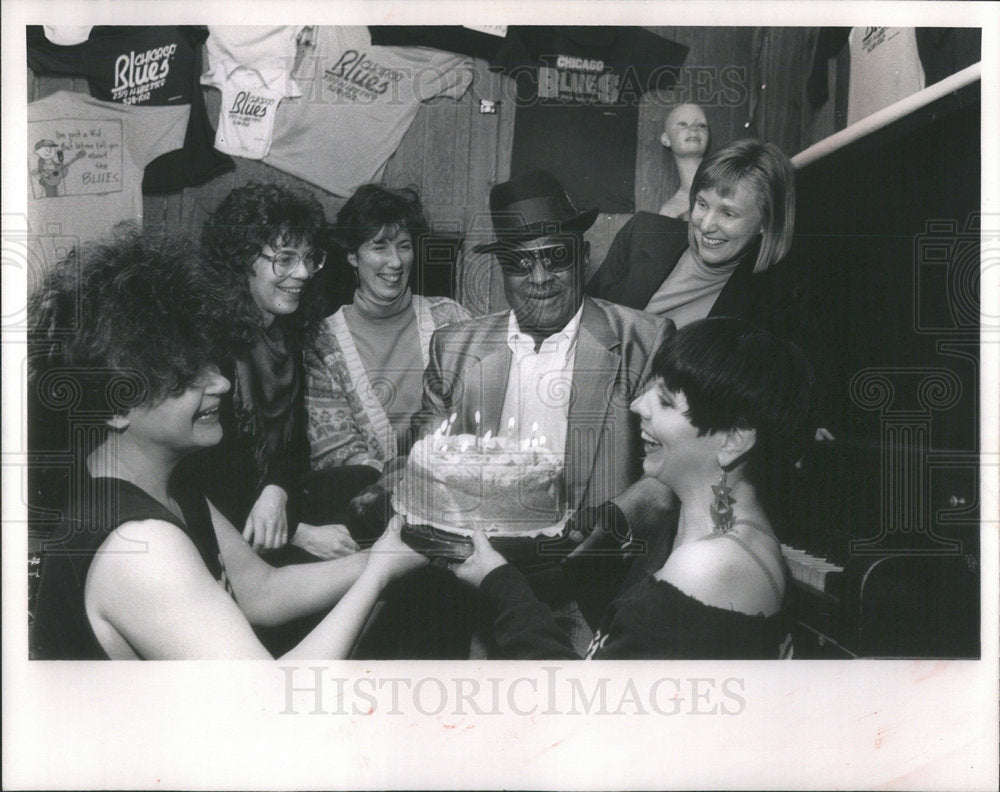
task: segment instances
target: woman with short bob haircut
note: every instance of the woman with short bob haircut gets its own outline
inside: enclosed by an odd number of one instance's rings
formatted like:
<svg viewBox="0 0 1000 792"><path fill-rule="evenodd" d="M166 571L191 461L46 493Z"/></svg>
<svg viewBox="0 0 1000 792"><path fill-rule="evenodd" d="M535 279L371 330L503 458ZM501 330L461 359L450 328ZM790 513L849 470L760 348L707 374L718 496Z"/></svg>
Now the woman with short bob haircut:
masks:
<svg viewBox="0 0 1000 792"><path fill-rule="evenodd" d="M813 379L809 364L798 348L768 332L731 317L695 321L666 340L653 359L651 387L631 405L640 420L645 450L644 475L656 478L675 492L680 506L660 533L644 537L620 592L605 612L587 656L601 659L630 658L768 659L786 656L790 645L786 601L786 572L778 536L769 513L765 493L799 457L804 444ZM522 575L499 555L481 532L474 536L474 555L454 570L459 578L479 587L491 604L497 645L502 657L546 659L575 657L570 640L558 627L546 605L535 600ZM610 535L632 538L625 516L605 503L606 520L600 524Z"/></svg>
<svg viewBox="0 0 1000 792"><path fill-rule="evenodd" d="M346 656L381 588L389 579L423 563L399 539L395 524L368 554L277 569L260 559L204 493L203 480L177 465L184 457L221 441L220 403L231 386L217 364L239 350L252 327L232 307L232 293L213 274L186 241L122 226L107 243L92 245L56 266L29 300L30 337L42 354L33 357L30 385L55 400L76 392L81 400L75 419L93 421L93 431L75 432L74 438L97 438L92 447L78 448L77 483L61 531L43 546L43 569L31 638L32 656L41 659L205 659L269 657L250 625L271 625L336 607L288 653L289 657L333 658Z"/></svg>
<svg viewBox="0 0 1000 792"><path fill-rule="evenodd" d="M786 156L776 145L746 138L718 148L703 159L691 183L689 222L639 211L616 235L605 259L586 286L588 295L671 318L678 327L707 316L737 316L787 334L793 330L800 291L785 267L781 272L769 272L787 256L792 243L795 211L794 169Z"/></svg>
<svg viewBox="0 0 1000 792"><path fill-rule="evenodd" d="M722 197L730 197L740 184L751 187L761 214L761 241L753 269L754 273L763 272L786 255L791 246L794 228L795 211L794 169L786 155L774 144L747 138L734 142L707 156L696 173L691 190L691 211L696 207L699 193L712 189Z"/></svg>

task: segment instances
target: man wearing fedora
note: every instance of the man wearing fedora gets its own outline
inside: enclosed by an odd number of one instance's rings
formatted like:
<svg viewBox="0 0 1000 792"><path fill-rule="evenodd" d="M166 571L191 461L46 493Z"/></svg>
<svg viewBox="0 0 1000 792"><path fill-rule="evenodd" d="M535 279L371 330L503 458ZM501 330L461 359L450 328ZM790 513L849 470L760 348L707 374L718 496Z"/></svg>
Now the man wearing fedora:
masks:
<svg viewBox="0 0 1000 792"><path fill-rule="evenodd" d="M431 428L454 412L457 416L452 431L545 439L545 448L566 453L567 501L571 508L595 506L620 493L642 475L637 420L628 407L646 380L653 353L674 329L673 324L652 315L582 295L587 246L582 236L595 220L599 210L577 211L555 177L545 171L533 171L491 189L490 208L496 239L476 246L475 252L492 252L503 272L505 294L512 309L442 327L433 336L424 384L424 427Z"/></svg>
<svg viewBox="0 0 1000 792"><path fill-rule="evenodd" d="M596 507L629 488L625 501L654 507L667 504L670 492L650 478L631 488L641 477L641 445L637 420L628 407L647 379L653 353L674 329L673 323L646 313L582 295L587 253L583 235L596 219L598 209L578 212L555 177L545 171L534 171L492 188L489 203L496 238L473 249L493 254L502 270L509 310L442 327L434 333L424 379L423 412L425 430L439 426L442 419L457 415L451 433L487 433L544 442L545 447L565 454L566 501L571 510Z"/></svg>

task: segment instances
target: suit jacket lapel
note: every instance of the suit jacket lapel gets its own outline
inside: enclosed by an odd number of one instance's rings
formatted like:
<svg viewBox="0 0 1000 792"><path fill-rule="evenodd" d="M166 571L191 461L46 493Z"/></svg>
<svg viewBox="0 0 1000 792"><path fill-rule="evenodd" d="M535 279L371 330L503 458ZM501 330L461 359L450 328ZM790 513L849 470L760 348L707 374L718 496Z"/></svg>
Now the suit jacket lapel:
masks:
<svg viewBox="0 0 1000 792"><path fill-rule="evenodd" d="M466 386L474 390L470 393L472 399L465 399L466 411L465 420L468 432L475 432L474 414L476 409L480 409L482 422L479 428L480 437L488 430L497 436L507 387L512 356L510 350L506 347L495 350L483 358L468 370Z"/></svg>
<svg viewBox="0 0 1000 792"><path fill-rule="evenodd" d="M479 359L464 371L462 385L467 391L461 401L464 412L459 418L461 432L474 433L476 429L474 415L476 410L481 411L480 437L488 430L497 435L508 382L512 355L506 341L508 314L504 313L498 317L490 317L491 324L481 328L480 340L470 351Z"/></svg>
<svg viewBox="0 0 1000 792"><path fill-rule="evenodd" d="M620 340L613 334L605 316L589 299L585 299L578 335L573 374L573 393L568 414L566 452L567 497L570 508L576 508L584 494L592 477L613 394L613 389L621 363Z"/></svg>

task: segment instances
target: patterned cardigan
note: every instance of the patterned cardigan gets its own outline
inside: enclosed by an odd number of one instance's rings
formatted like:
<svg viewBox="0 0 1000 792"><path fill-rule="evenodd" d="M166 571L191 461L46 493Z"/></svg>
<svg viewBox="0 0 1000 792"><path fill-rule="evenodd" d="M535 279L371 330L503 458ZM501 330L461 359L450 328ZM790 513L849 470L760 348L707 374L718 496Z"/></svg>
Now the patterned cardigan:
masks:
<svg viewBox="0 0 1000 792"><path fill-rule="evenodd" d="M379 469L397 455L398 438L364 368L341 308L322 323L315 342L305 355L307 432L310 449L310 464L313 470L352 464L366 464ZM438 327L470 318L470 313L449 298L412 295L423 365L426 369L431 336Z"/></svg>

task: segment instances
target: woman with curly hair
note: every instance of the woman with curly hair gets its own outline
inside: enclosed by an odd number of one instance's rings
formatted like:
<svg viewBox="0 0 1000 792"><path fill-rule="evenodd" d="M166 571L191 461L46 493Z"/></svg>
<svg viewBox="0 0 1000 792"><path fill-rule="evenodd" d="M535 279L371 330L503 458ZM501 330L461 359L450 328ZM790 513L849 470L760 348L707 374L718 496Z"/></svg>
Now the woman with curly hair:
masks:
<svg viewBox="0 0 1000 792"><path fill-rule="evenodd" d="M76 418L95 422L81 436L98 437L92 448L83 448L73 496L61 531L47 541L31 639L32 656L39 659L205 659L269 657L250 626L275 624L337 606L287 654L291 657L332 658L346 656L385 582L424 562L400 541L397 530L387 532L370 552L319 563L274 568L259 558L203 492L202 480L177 466L185 456L221 441L220 405L230 385L216 364L231 355L250 328L223 309L231 297L185 241L119 227L110 243L92 245L58 265L28 302L32 341L44 353L33 357L32 388L73 390L80 398Z"/></svg>
<svg viewBox="0 0 1000 792"><path fill-rule="evenodd" d="M374 183L360 186L338 212L334 236L358 282L352 301L322 322L314 348L306 353L307 380L306 401L312 468L319 469L364 465L378 473L406 447L411 419L421 406L423 373L427 364L431 334L440 326L469 318L469 314L455 302L443 297L425 297L413 294L408 283L427 231L427 222L418 195L411 189L393 190Z"/></svg>
<svg viewBox="0 0 1000 792"><path fill-rule="evenodd" d="M250 183L232 190L205 222L201 243L211 271L231 291L234 314L252 326L248 350L226 366L223 373L233 382L232 395L222 401L223 443L191 459L211 487L210 496L258 552L284 548L290 539L317 557L331 558L358 550L343 525L299 523L303 478L308 468L303 401L305 387L302 359L303 350L313 338L324 308L321 290L314 276L324 267L327 252L318 245L326 222L321 205L311 194L273 184Z"/></svg>

